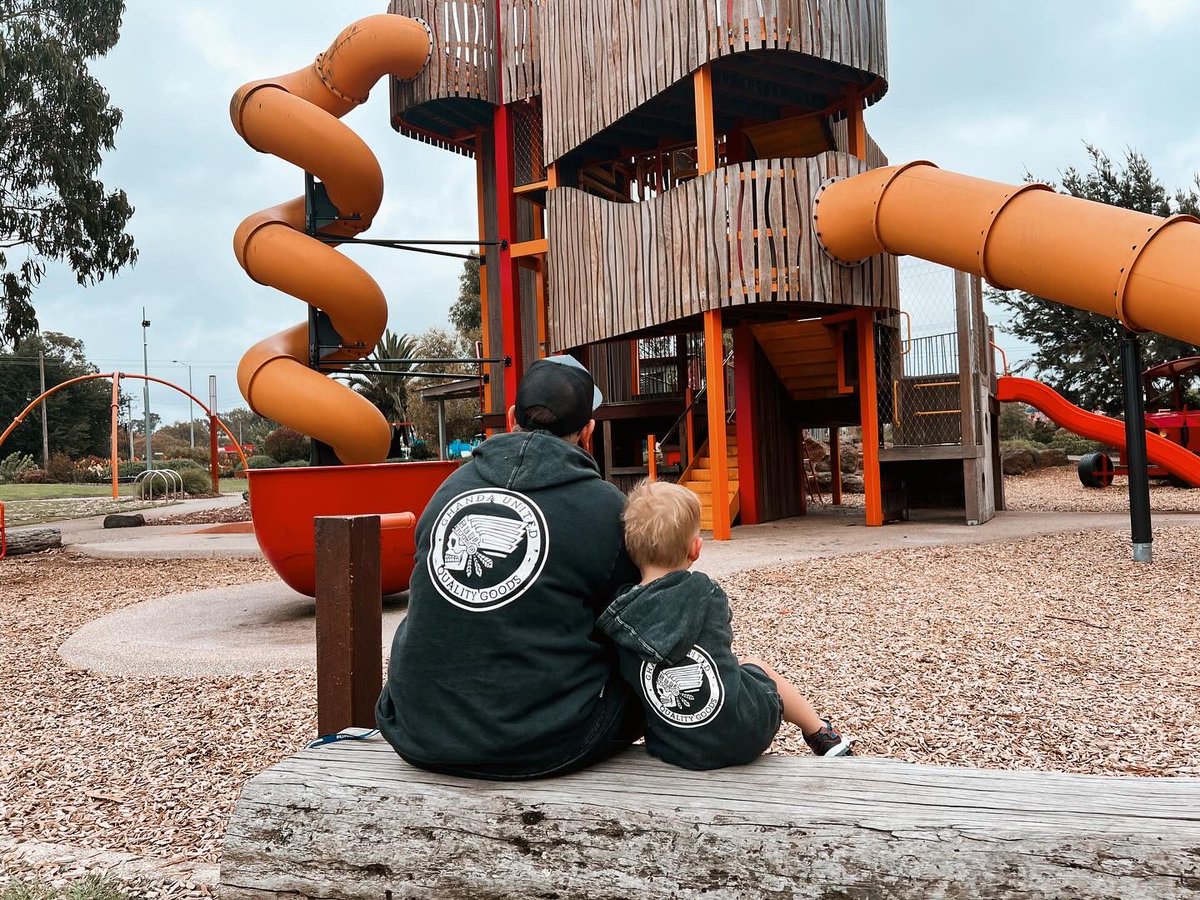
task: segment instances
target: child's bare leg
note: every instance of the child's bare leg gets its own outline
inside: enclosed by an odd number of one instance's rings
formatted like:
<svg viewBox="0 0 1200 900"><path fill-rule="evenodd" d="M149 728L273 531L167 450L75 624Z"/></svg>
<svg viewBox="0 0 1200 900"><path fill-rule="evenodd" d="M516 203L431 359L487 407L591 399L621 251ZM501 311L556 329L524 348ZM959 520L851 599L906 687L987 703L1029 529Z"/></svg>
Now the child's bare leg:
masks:
<svg viewBox="0 0 1200 900"><path fill-rule="evenodd" d="M811 704L800 692L797 688L758 657L748 657L740 660L741 663L749 663L759 668L774 681L783 704L783 716L785 720L799 727L804 735L816 734L824 726L824 721L819 717Z"/></svg>

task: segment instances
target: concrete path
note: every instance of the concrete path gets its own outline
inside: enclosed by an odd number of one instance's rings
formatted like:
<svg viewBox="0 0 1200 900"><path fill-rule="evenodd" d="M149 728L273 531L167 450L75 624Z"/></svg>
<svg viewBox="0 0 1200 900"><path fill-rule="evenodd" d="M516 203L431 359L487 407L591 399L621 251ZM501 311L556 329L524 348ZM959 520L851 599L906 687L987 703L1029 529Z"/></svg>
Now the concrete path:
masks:
<svg viewBox="0 0 1200 900"><path fill-rule="evenodd" d="M278 582L265 582L175 595L135 604L87 624L73 634L59 649L60 656L72 667L117 675L150 676L220 676L284 670L315 669L315 602ZM395 631L405 613L406 600L403 595L384 599L382 653L389 647Z"/></svg>
<svg viewBox="0 0 1200 900"><path fill-rule="evenodd" d="M246 674L269 670L315 668L315 604L277 581L195 592L143 602L86 625L60 648L61 655L72 666L113 674L190 676ZM803 518L735 529L733 542L706 542L697 568L718 579L740 571L765 568L808 559L918 547L995 544L1046 534L1095 529L1127 529L1127 513L1005 512L983 527L966 527L958 515L925 515L906 522L872 530L862 525L861 511L825 509ZM176 534L153 537L167 526L118 531L150 532L150 536L87 544L92 554L146 555L153 552L176 553L185 543L191 556L204 552L207 538L212 538L211 554L233 545L235 539L253 543L253 536ZM385 600L383 649L387 647L404 613L402 600ZM1200 515L1157 513L1154 520L1157 526L1186 523L1200 526Z"/></svg>

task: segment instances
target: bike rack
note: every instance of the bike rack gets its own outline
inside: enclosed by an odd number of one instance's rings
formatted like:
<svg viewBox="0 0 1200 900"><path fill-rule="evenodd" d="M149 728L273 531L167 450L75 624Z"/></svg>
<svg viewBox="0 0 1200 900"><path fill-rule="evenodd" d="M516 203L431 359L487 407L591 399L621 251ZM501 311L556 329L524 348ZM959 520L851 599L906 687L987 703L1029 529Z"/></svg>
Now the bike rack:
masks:
<svg viewBox="0 0 1200 900"><path fill-rule="evenodd" d="M147 489L149 496L143 499L154 500L153 491L153 485L161 480L163 487L163 495L164 505L182 501L184 492L183 481L178 472L172 469L150 469L139 473L134 480L135 495L141 492L140 485L144 483L150 485Z"/></svg>

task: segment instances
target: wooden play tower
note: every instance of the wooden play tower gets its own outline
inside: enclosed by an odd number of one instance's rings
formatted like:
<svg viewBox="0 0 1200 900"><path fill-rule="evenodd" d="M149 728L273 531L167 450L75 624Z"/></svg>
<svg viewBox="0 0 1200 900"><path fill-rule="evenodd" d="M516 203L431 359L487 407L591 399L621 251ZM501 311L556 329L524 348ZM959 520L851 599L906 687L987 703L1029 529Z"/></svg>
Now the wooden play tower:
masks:
<svg viewBox="0 0 1200 900"><path fill-rule="evenodd" d="M887 365L898 345L898 273L894 256L876 256L855 267L840 266L821 249L819 193L828 179L887 165L865 129L862 112L887 92L885 0L657 0L608 6L587 0L393 0L389 11L423 20L433 36L430 63L414 81L392 80L392 123L402 134L476 159L481 240L506 242L486 249L482 277L485 356L511 360L491 370L484 425L499 429L523 368L540 355L569 351L588 365L605 395L594 450L606 478L627 489L652 466L657 434L665 477L677 478L700 494L706 527L723 540L735 516L748 525L802 513L803 429L861 426L867 524L885 521L879 393L893 393Z"/></svg>

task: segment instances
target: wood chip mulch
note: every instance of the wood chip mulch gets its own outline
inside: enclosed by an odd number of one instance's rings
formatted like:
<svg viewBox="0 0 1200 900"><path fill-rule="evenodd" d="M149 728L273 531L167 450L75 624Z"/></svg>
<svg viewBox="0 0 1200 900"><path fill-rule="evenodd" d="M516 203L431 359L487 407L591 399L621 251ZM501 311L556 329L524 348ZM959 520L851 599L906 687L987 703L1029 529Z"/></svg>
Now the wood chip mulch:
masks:
<svg viewBox="0 0 1200 900"><path fill-rule="evenodd" d="M1129 509L1127 480L1122 476L1116 478L1111 486L1103 489L1085 488L1078 479L1076 464L1034 470L1022 476L1007 476L1004 481L1006 507L1011 510L1034 511L1054 510L1068 512L1123 512ZM1162 480L1152 480L1150 493L1152 510L1163 512L1200 512L1200 489L1175 487Z"/></svg>
<svg viewBox="0 0 1200 900"><path fill-rule="evenodd" d="M857 741L858 752L937 764L1139 775L1200 775L1200 616L1197 612L1200 528L1177 526L1157 530L1153 568L1130 563L1127 534L1091 531L1002 544L916 549L818 559L725 579L733 605L737 651L771 660ZM133 561L93 560L48 553L0 561L0 726L7 738L0 752L0 833L12 839L135 853L173 864L215 862L228 816L244 781L301 747L315 734L315 698L312 672L265 672L253 677L155 678L117 677L67 669L56 648L81 625L122 607L177 591L273 579L268 565L256 560ZM774 752L808 753L795 729L785 725Z"/></svg>
<svg viewBox="0 0 1200 900"><path fill-rule="evenodd" d="M1153 567L1131 562L1128 533L1086 531L1003 544L903 550L816 560L736 576L725 581L734 611L735 650L778 664L835 724L858 740L857 752L933 764L1120 775L1200 776L1200 527L1175 526L1156 531ZM807 753L797 729L785 725L774 751L791 754Z"/></svg>
<svg viewBox="0 0 1200 900"><path fill-rule="evenodd" d="M221 524L251 521L250 507L248 503L243 503L238 505L202 510L196 512L172 516L155 517L147 520L146 525L200 525Z"/></svg>

